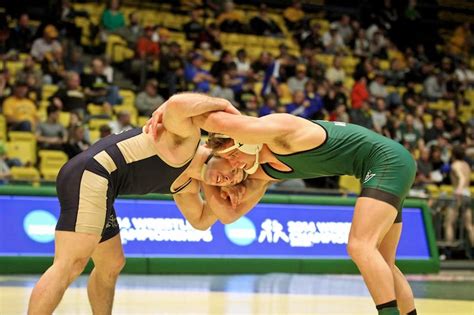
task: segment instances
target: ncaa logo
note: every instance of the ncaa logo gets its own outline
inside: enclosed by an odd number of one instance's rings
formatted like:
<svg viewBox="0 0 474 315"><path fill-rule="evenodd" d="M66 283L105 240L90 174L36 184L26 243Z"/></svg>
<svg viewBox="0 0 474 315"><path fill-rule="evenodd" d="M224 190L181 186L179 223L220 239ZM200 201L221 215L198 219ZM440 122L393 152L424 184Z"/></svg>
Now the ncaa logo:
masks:
<svg viewBox="0 0 474 315"><path fill-rule="evenodd" d="M256 237L256 229L254 224L251 220L244 216L237 221L231 224L225 226L225 233L227 237L230 241L236 245L241 246L245 246L249 245L255 241Z"/></svg>
<svg viewBox="0 0 474 315"><path fill-rule="evenodd" d="M48 211L42 210L33 210L24 217L23 224L24 230L28 237L34 241L41 243L46 243L50 242L54 240L55 228L57 221L56 217Z"/></svg>

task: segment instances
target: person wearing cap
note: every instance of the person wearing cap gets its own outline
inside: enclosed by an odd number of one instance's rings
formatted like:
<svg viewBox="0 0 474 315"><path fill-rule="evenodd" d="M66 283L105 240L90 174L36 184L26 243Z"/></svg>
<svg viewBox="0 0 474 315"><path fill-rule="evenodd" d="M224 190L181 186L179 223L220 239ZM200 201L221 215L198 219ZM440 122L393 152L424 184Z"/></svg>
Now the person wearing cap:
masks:
<svg viewBox="0 0 474 315"><path fill-rule="evenodd" d="M303 91L305 87L305 85L308 81L309 79L307 75L307 69L305 64L298 64L296 67L296 75L289 78L288 81L288 86L291 92L291 93L295 93L297 91Z"/></svg>
<svg viewBox="0 0 474 315"><path fill-rule="evenodd" d="M409 192L416 175L416 164L411 154L400 144L363 127L348 123L317 120L313 121L287 114L271 114L258 118L227 113L222 111L216 111L193 118L193 123L210 133L207 144L215 154L229 161L233 168L242 169L252 177L264 180L307 179L329 176L352 175L360 179L362 190L355 206L347 247L348 253L359 269L371 294L379 315L416 314L413 293L407 280L395 264L396 251L402 230L402 205ZM154 113L153 118L149 124L153 133L157 133L155 126L159 124L159 113ZM241 213L235 213L234 221Z"/></svg>
<svg viewBox="0 0 474 315"><path fill-rule="evenodd" d="M202 68L203 64L203 56L195 52L191 57L191 63L188 63L185 68L185 78L188 83L191 83L195 85L194 91L203 92L210 92L210 84L215 82L214 77L207 71Z"/></svg>
<svg viewBox="0 0 474 315"><path fill-rule="evenodd" d="M61 45L57 39L58 37L58 31L54 25L48 24L43 31L43 37L36 39L33 43L30 53L37 62L42 62L46 53L50 53L54 51L54 50L58 50L62 48Z"/></svg>
<svg viewBox="0 0 474 315"><path fill-rule="evenodd" d="M5 99L3 103L3 113L7 121L7 126L9 130L18 131L34 131L38 118L37 108L34 102L27 97L28 91L28 84L23 81L17 81L13 90L13 94Z"/></svg>

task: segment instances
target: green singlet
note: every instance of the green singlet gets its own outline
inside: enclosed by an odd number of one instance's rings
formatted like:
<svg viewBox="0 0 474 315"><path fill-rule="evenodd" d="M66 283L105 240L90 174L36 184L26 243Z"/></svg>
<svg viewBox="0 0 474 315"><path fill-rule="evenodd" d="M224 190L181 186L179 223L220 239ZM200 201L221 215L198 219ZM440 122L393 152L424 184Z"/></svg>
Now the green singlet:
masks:
<svg viewBox="0 0 474 315"><path fill-rule="evenodd" d="M313 178L325 176L352 175L360 179L362 191L360 196L373 198L387 202L395 207L400 212L395 222L401 222L401 206L414 180L416 172L416 164L410 153L399 143L358 125L340 122L331 122L319 120L313 122L321 126L326 132L326 139L322 144L315 148L308 150L285 155L273 153L278 160L289 167L292 171L279 171L267 164L262 165L263 170L271 177L276 179L307 178Z"/></svg>

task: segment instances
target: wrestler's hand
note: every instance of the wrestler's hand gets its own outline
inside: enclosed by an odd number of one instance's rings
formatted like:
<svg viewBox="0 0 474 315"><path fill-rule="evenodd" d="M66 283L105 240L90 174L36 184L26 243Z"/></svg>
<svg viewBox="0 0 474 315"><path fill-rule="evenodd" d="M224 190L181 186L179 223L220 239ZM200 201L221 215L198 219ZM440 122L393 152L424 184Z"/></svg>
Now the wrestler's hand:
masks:
<svg viewBox="0 0 474 315"><path fill-rule="evenodd" d="M152 116L147 122L145 126L145 133L151 133L153 136L154 140L157 140L159 134L162 129L163 128L158 128L159 125L162 125L163 121L163 116L165 109L165 105L163 105L159 107L153 112Z"/></svg>
<svg viewBox="0 0 474 315"><path fill-rule="evenodd" d="M224 199L229 199L231 206L235 209L241 202L246 190L245 186L242 184L237 184L239 185L229 186L224 186L220 187L221 191L220 196Z"/></svg>

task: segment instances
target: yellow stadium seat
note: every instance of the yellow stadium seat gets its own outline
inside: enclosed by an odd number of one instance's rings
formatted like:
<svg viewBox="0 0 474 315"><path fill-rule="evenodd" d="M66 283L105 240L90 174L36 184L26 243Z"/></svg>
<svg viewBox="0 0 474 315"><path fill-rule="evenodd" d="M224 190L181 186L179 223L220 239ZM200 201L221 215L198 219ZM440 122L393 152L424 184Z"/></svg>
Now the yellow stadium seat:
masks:
<svg viewBox="0 0 474 315"><path fill-rule="evenodd" d="M284 83L280 83L278 87L280 94L280 102L283 104L287 104L292 102L292 95L290 90L288 84Z"/></svg>
<svg viewBox="0 0 474 315"><path fill-rule="evenodd" d="M425 124L430 124L432 123L432 119L433 119L432 115L428 113L424 113L426 114L423 114L423 119Z"/></svg>
<svg viewBox="0 0 474 315"><path fill-rule="evenodd" d="M57 177L60 170L60 168L45 168L41 170L41 174L44 180L47 181L55 182Z"/></svg>
<svg viewBox="0 0 474 315"><path fill-rule="evenodd" d="M348 76L346 76L343 82L343 86L347 89L351 90L353 88L355 81L352 77Z"/></svg>
<svg viewBox="0 0 474 315"><path fill-rule="evenodd" d="M113 120L108 119L96 118L92 118L94 119L90 119L88 124L90 129L92 130L94 129L98 129L103 125L107 125Z"/></svg>
<svg viewBox="0 0 474 315"><path fill-rule="evenodd" d="M40 171L43 175L45 171L47 175L51 175L55 171L59 172L60 168L68 161L68 157L63 151L57 150L40 150L38 154L40 158Z"/></svg>
<svg viewBox="0 0 474 315"><path fill-rule="evenodd" d="M415 84L414 88L415 92L419 94L423 92L424 87L423 84Z"/></svg>
<svg viewBox="0 0 474 315"><path fill-rule="evenodd" d="M125 105L127 105L133 107L135 106L135 98L136 96L134 92L130 90L126 90L122 89L120 91L119 89L119 94L122 98L123 100L122 104Z"/></svg>
<svg viewBox="0 0 474 315"><path fill-rule="evenodd" d="M8 70L11 78L15 78L17 72L21 70L24 66L23 62L19 61L7 61L6 66L6 67Z"/></svg>
<svg viewBox="0 0 474 315"><path fill-rule="evenodd" d="M4 116L2 115L0 115L0 139L1 141L5 141L7 136L6 131L6 120Z"/></svg>
<svg viewBox="0 0 474 315"><path fill-rule="evenodd" d="M12 179L16 181L27 181L38 182L40 179L40 175L37 169L33 167L12 167L11 170Z"/></svg>
<svg viewBox="0 0 474 315"><path fill-rule="evenodd" d="M436 185L430 184L426 186L426 189L430 195L430 196L434 197L438 197L440 192L440 190L438 186Z"/></svg>
<svg viewBox="0 0 474 315"><path fill-rule="evenodd" d="M35 134L31 132L19 131L10 131L8 134L10 141L32 141L36 140Z"/></svg>
<svg viewBox="0 0 474 315"><path fill-rule="evenodd" d="M88 104L87 109L88 113L94 116L97 115L101 115L106 114L104 110L102 105L90 104Z"/></svg>
<svg viewBox="0 0 474 315"><path fill-rule="evenodd" d="M27 164L36 164L36 145L29 141L19 141L13 142L11 141L6 143L7 156L11 158L15 158L19 159L22 163Z"/></svg>
<svg viewBox="0 0 474 315"><path fill-rule="evenodd" d="M327 66L331 66L333 62L334 56L335 55L322 54L318 54L314 56L315 59L321 63L325 64Z"/></svg>
<svg viewBox="0 0 474 315"><path fill-rule="evenodd" d="M60 112L59 121L60 124L67 128L68 127L70 122L70 118L71 114L68 112Z"/></svg>
<svg viewBox="0 0 474 315"><path fill-rule="evenodd" d="M441 185L440 187L440 191L449 195L452 195L454 189L452 185Z"/></svg>
<svg viewBox="0 0 474 315"><path fill-rule="evenodd" d="M388 60L380 60L379 65L380 69L384 71L389 70L390 68L390 61Z"/></svg>
<svg viewBox="0 0 474 315"><path fill-rule="evenodd" d="M339 181L339 188L345 193L350 193L359 194L361 190L361 187L360 182L356 177L352 176L348 176L344 175L346 176L340 176Z"/></svg>
<svg viewBox="0 0 474 315"><path fill-rule="evenodd" d="M50 97L58 90L58 86L56 85L52 85L46 84L42 86L42 98L43 100L47 100Z"/></svg>
<svg viewBox="0 0 474 315"><path fill-rule="evenodd" d="M96 141L100 139L100 131L97 129L92 129L94 130L89 130L89 139L91 144L92 142L92 144L96 142Z"/></svg>

